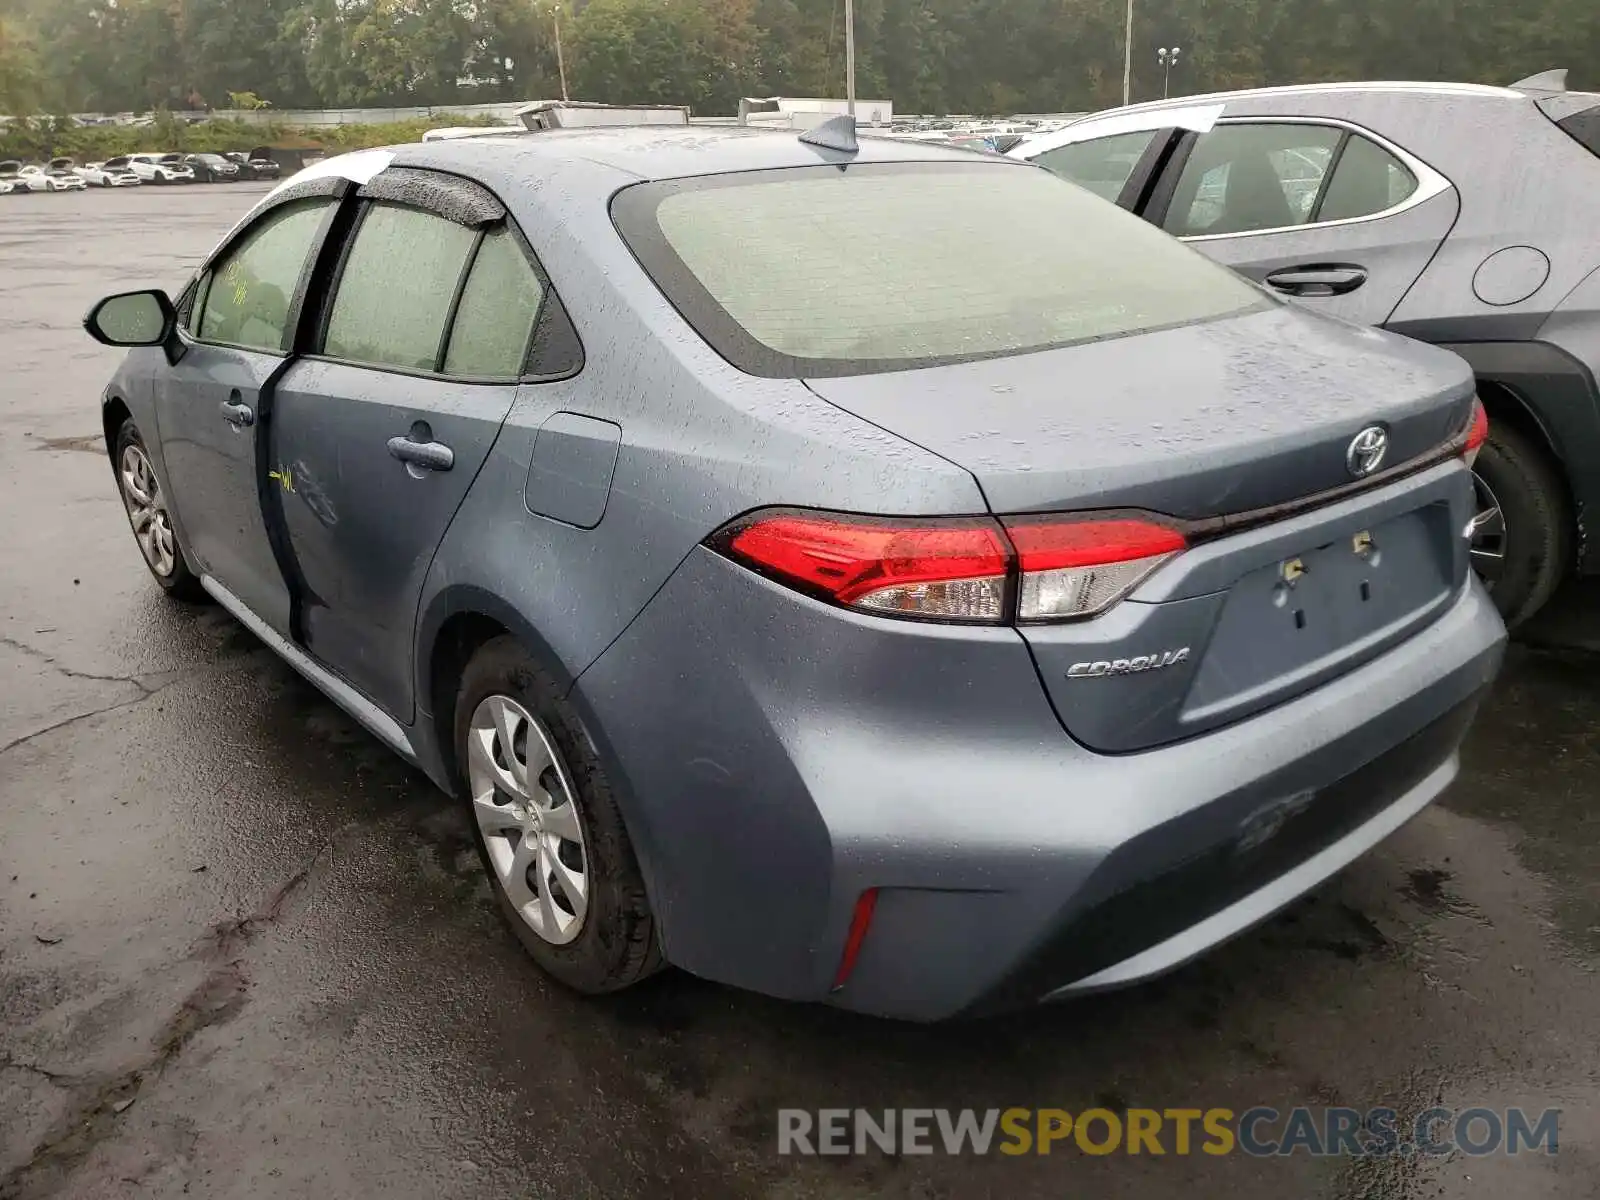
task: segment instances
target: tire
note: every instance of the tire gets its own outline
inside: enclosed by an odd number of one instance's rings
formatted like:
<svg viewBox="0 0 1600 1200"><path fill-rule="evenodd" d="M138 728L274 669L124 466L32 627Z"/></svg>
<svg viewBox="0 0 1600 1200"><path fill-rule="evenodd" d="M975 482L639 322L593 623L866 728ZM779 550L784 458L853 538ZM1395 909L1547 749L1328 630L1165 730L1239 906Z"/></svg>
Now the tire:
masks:
<svg viewBox="0 0 1600 1200"><path fill-rule="evenodd" d="M112 462L119 489L137 545L150 573L165 592L177 599L202 603L209 597L188 564L166 503L165 493L153 469L148 451L132 417L122 423L115 438ZM140 511L150 513L143 529L155 525L160 531L153 542L141 533ZM146 472L141 474L135 461L142 457ZM153 504L144 504L140 494L148 495ZM159 510L159 518L151 510Z"/></svg>
<svg viewBox="0 0 1600 1200"><path fill-rule="evenodd" d="M1498 561L1488 552L1496 548L1492 540L1474 539L1473 559L1509 629L1515 629L1543 607L1572 566L1572 524L1560 472L1534 440L1514 426L1491 421L1490 433L1473 467L1479 491L1479 519L1496 504L1503 519Z"/></svg>
<svg viewBox="0 0 1600 1200"><path fill-rule="evenodd" d="M582 994L597 995L627 988L659 970L663 964L643 880L611 786L578 717L549 676L513 637L503 636L486 643L473 656L463 674L456 700L453 744L469 822L502 917L537 964L557 981ZM507 768L501 732L511 725L513 750L527 775L548 757L523 792L536 805L551 801L533 839L514 829L486 830L515 821L516 778ZM568 880L578 877L580 863L582 884L587 892L577 924L545 936L535 922L572 916L578 907L549 873L561 869ZM506 701L521 714L511 721L496 720L496 706ZM571 830L575 819L581 846L550 830ZM552 846L547 859L531 848ZM540 865L522 867L519 884L518 865L531 859Z"/></svg>

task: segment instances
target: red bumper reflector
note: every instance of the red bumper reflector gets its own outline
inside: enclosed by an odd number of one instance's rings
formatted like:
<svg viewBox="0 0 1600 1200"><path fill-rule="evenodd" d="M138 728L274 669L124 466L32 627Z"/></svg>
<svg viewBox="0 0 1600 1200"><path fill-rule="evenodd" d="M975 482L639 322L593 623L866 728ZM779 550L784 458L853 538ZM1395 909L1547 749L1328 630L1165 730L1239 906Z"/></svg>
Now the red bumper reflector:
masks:
<svg viewBox="0 0 1600 1200"><path fill-rule="evenodd" d="M856 902L844 948L832 986L832 991L837 991L843 987L852 973L871 923L875 908L878 889L872 888L861 893Z"/></svg>
<svg viewBox="0 0 1600 1200"><path fill-rule="evenodd" d="M1489 433L1489 420L1485 409L1481 401L1475 399L1465 449L1466 454L1471 455L1483 445Z"/></svg>

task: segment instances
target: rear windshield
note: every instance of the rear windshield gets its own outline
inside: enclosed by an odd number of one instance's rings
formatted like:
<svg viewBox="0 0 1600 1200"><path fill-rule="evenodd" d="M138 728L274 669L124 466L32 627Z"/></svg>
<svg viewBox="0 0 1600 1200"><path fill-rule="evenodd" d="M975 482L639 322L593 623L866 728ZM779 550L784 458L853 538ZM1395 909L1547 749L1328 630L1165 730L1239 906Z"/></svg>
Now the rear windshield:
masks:
<svg viewBox="0 0 1600 1200"><path fill-rule="evenodd" d="M755 172L648 183L625 189L613 200L613 220L641 263L691 325L734 365L756 375L800 377L870 373L1016 354L1221 318L1271 304L1258 290L1145 222L1042 169L1000 162L868 164Z"/></svg>

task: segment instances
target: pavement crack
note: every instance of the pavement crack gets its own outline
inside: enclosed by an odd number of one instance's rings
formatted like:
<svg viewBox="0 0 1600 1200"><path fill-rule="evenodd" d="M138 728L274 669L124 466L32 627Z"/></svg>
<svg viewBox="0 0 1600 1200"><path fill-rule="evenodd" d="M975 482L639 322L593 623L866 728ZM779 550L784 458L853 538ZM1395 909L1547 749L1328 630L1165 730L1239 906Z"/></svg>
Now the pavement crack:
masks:
<svg viewBox="0 0 1600 1200"><path fill-rule="evenodd" d="M330 857L338 841L361 823L352 821L338 827L318 847L284 882L267 894L252 912L238 915L213 925L196 945L195 956L205 958L227 957L234 954L264 930L277 924L292 898L305 888L315 870L325 858Z"/></svg>
<svg viewBox="0 0 1600 1200"><path fill-rule="evenodd" d="M0 1178L0 1200L16 1200L52 1192L99 1144L116 1134L118 1118L127 1111L147 1083L159 1077L181 1054L201 1031L227 1022L244 1007L250 983L241 961L235 959L214 965L167 1020L143 1061L115 1075L94 1079L66 1076L5 1058L0 1065L32 1072L61 1086L71 1086L78 1093L76 1105L33 1149L27 1160Z"/></svg>
<svg viewBox="0 0 1600 1200"><path fill-rule="evenodd" d="M92 709L63 719L29 733L0 746L0 757L26 744L46 735L90 718L141 704L158 694L166 684L158 688L147 690L137 697Z"/></svg>
<svg viewBox="0 0 1600 1200"><path fill-rule="evenodd" d="M81 671L64 665L52 655L17 639L6 635L0 635L0 644L11 648L48 666L59 674L69 678L130 684L148 695L154 690L139 677L126 675L112 675Z"/></svg>
<svg viewBox="0 0 1600 1200"><path fill-rule="evenodd" d="M127 1111L147 1083L159 1077L203 1031L231 1020L248 1001L249 981L241 954L248 942L282 918L291 900L307 886L319 865L331 855L339 839L361 823L352 821L336 828L286 880L266 895L252 912L215 924L199 941L190 957L210 964L203 977L163 1025L142 1062L111 1076L95 1078L66 1076L26 1063L0 1057L0 1067L11 1066L75 1091L78 1103L35 1147L27 1161L0 1178L0 1200L19 1200L47 1193L66 1179L100 1143L115 1135L120 1114Z"/></svg>
<svg viewBox="0 0 1600 1200"><path fill-rule="evenodd" d="M50 1070L41 1066L5 1055L0 1055L0 1070L8 1069L35 1075L57 1086L70 1087L80 1086L84 1076Z"/></svg>

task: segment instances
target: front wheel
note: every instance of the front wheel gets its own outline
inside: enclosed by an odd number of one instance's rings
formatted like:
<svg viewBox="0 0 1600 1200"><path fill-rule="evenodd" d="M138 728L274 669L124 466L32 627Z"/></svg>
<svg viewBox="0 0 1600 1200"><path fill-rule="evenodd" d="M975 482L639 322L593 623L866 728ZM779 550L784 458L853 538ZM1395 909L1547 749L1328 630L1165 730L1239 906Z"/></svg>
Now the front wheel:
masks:
<svg viewBox="0 0 1600 1200"><path fill-rule="evenodd" d="M155 472L147 449L133 420L129 418L122 423L117 434L113 453L119 489L137 544L151 574L167 593L184 600L202 600L207 595L184 558L164 491Z"/></svg>
<svg viewBox="0 0 1600 1200"><path fill-rule="evenodd" d="M661 968L655 926L637 861L609 782L578 717L551 679L513 637L505 636L489 641L474 655L463 674L455 709L454 747L479 852L503 916L531 957L558 981L586 995L625 989Z"/></svg>
<svg viewBox="0 0 1600 1200"><path fill-rule="evenodd" d="M1492 422L1489 436L1472 468L1478 508L1472 522L1471 559L1508 627L1515 629L1542 608L1571 568L1572 536L1565 491L1557 468L1531 439L1514 427Z"/></svg>

